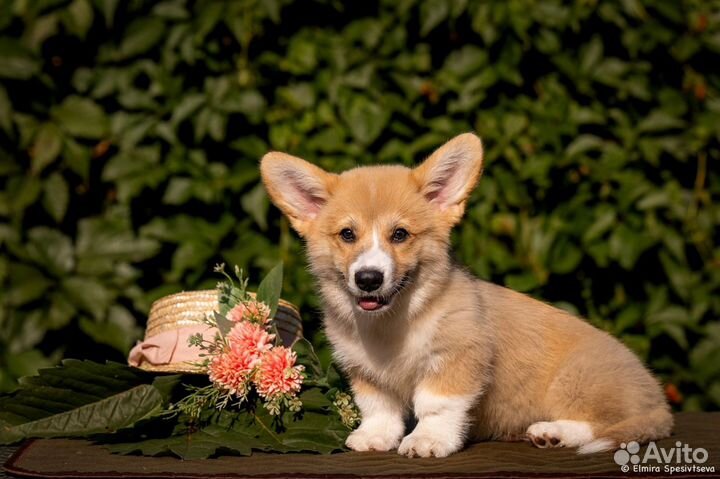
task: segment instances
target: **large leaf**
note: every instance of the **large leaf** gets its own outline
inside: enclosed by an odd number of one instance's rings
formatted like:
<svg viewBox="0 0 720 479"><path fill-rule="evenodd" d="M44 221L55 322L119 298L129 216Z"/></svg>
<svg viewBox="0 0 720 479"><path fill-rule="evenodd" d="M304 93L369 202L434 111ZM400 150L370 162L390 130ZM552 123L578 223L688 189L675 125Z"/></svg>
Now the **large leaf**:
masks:
<svg viewBox="0 0 720 479"><path fill-rule="evenodd" d="M151 385L140 385L116 395L64 412L15 426L9 426L3 425L0 431L0 443L7 444L31 437L73 437L110 432L123 428L131 426L137 422L160 412L162 404L162 398L159 392Z"/></svg>
<svg viewBox="0 0 720 479"><path fill-rule="evenodd" d="M40 370L38 376L24 378L18 391L9 396L0 397L0 443L7 444L31 437L83 436L114 431L131 426L137 422L157 414L162 408L165 398L160 390L151 385L152 376L130 367L114 363L100 364L87 361L65 360L61 367Z"/></svg>

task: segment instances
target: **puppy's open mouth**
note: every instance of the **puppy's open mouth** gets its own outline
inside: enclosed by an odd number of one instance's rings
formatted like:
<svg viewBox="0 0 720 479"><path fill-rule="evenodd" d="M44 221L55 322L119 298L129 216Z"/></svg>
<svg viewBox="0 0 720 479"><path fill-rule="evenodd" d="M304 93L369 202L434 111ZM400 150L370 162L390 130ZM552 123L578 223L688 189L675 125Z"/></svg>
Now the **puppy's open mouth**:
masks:
<svg viewBox="0 0 720 479"><path fill-rule="evenodd" d="M365 311L377 311L385 307L389 303L388 299L379 297L361 297L357 299L357 303L359 307Z"/></svg>
<svg viewBox="0 0 720 479"><path fill-rule="evenodd" d="M372 295L356 297L356 303L359 308L368 313L374 313L382 311L386 309L390 306L397 295L406 288L407 285L410 284L410 277L407 273L395 286L388 294L372 296Z"/></svg>

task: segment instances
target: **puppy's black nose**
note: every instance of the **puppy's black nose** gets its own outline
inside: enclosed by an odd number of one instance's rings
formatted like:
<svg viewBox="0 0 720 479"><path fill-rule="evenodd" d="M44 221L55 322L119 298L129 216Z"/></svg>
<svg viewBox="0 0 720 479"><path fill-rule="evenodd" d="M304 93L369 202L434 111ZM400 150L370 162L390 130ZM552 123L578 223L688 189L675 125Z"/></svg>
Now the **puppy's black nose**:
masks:
<svg viewBox="0 0 720 479"><path fill-rule="evenodd" d="M363 269L355 272L355 281L357 286L363 291L370 292L377 290L383 284L383 274L381 271L372 269Z"/></svg>

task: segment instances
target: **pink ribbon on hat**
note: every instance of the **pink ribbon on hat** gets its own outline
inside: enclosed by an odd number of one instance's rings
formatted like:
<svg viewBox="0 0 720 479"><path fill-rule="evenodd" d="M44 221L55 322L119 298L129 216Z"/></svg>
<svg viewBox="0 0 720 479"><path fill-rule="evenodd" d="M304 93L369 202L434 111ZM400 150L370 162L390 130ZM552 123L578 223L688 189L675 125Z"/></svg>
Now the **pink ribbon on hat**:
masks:
<svg viewBox="0 0 720 479"><path fill-rule="evenodd" d="M200 348L188 345L188 339L193 335L199 333L210 337L214 336L214 329L204 324L198 324L170 330L160 333L137 343L129 353L128 362L131 366L138 367L145 363L155 366L188 362L198 362L202 361Z"/></svg>

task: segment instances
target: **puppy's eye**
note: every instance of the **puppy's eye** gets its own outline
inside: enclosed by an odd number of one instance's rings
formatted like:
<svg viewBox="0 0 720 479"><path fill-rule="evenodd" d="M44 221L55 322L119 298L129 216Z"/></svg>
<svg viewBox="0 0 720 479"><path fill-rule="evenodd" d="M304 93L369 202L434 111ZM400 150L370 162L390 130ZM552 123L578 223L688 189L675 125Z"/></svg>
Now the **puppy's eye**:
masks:
<svg viewBox="0 0 720 479"><path fill-rule="evenodd" d="M403 228L399 228L395 229L392 235L392 241L395 243L400 243L405 241L409 236L409 232Z"/></svg>
<svg viewBox="0 0 720 479"><path fill-rule="evenodd" d="M346 242L350 243L354 242L356 238L354 233L352 229L348 228L345 228L341 230L340 235L341 239Z"/></svg>

